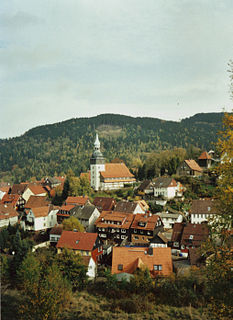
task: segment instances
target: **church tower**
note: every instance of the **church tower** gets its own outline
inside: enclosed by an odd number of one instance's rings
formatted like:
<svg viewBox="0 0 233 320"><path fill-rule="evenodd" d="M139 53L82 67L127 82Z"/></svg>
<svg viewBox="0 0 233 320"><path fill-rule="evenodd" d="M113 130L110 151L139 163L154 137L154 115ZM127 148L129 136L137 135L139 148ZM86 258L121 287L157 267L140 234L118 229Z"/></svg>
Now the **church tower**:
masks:
<svg viewBox="0 0 233 320"><path fill-rule="evenodd" d="M96 139L94 145L94 151L91 157L90 162L91 182L91 187L95 189L96 191L100 189L100 173L101 171L105 171L105 161L103 156L100 150L100 144L98 136L98 134L96 134Z"/></svg>

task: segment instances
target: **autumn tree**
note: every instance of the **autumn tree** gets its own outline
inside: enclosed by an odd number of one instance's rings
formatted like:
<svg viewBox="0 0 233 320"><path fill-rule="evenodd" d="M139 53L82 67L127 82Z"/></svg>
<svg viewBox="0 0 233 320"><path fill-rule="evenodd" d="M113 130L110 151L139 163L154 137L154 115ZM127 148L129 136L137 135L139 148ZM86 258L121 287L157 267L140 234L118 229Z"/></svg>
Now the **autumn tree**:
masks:
<svg viewBox="0 0 233 320"><path fill-rule="evenodd" d="M77 230L79 232L84 232L84 228L77 218L76 218L72 216L69 218L64 220L62 224L63 224L63 230L70 231Z"/></svg>
<svg viewBox="0 0 233 320"><path fill-rule="evenodd" d="M54 320L59 319L64 307L69 303L71 295L70 287L68 281L62 275L56 264L53 264L45 268L35 256L31 253L29 253L22 263L20 268L17 273L20 285L20 288L25 296L23 303L19 305L19 312L21 319L34 320Z"/></svg>

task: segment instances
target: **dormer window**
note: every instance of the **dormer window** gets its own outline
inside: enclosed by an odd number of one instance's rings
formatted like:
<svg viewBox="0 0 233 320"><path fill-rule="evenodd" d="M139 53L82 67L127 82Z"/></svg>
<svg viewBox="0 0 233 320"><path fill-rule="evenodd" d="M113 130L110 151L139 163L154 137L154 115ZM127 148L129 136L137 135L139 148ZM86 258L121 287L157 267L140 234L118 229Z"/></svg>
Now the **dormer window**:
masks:
<svg viewBox="0 0 233 320"><path fill-rule="evenodd" d="M189 238L189 240L193 240L193 235L190 235Z"/></svg>
<svg viewBox="0 0 233 320"><path fill-rule="evenodd" d="M145 227L146 226L146 222L139 221L138 224L140 227Z"/></svg>

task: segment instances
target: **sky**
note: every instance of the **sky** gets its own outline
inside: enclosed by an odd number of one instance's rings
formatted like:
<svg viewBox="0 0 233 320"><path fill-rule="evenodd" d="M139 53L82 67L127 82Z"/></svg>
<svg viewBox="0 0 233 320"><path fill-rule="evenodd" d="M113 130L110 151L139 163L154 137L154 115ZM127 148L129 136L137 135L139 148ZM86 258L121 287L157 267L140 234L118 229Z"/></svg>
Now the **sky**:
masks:
<svg viewBox="0 0 233 320"><path fill-rule="evenodd" d="M63 121L71 118L90 117L105 113L110 113L150 117L177 121L201 112L213 112L232 111L233 102L230 98L230 85L228 63L233 57L233 0L67 0L1 0L0 15L0 138L7 138L17 136L36 126Z"/></svg>

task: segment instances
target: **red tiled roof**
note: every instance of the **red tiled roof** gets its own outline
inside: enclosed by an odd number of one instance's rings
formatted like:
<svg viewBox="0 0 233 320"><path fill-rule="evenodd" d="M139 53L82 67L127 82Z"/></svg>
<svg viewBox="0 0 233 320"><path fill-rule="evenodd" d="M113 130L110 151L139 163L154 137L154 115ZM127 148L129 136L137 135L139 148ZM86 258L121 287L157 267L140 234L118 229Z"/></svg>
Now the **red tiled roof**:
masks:
<svg viewBox="0 0 233 320"><path fill-rule="evenodd" d="M146 214L137 214L133 216L135 217L134 218L133 223L132 222L131 228L136 229L147 230L151 230L153 231L156 227L157 221L161 218L157 215L154 215L150 216ZM140 222L143 223L145 223L145 227L138 225Z"/></svg>
<svg viewBox="0 0 233 320"><path fill-rule="evenodd" d="M201 172L203 171L200 167L195 160L184 160L187 165L188 165L190 169L196 171Z"/></svg>
<svg viewBox="0 0 233 320"><path fill-rule="evenodd" d="M50 211L48 206L43 206L45 207L40 207L32 208L31 210L33 213L35 217L44 217L48 216L49 212Z"/></svg>
<svg viewBox="0 0 233 320"><path fill-rule="evenodd" d="M112 212L106 211L108 212L103 211L95 223L96 227L109 227L116 228L129 229L133 220L134 216L133 214L119 212L111 211ZM114 222L120 222L120 224L114 224Z"/></svg>
<svg viewBox="0 0 233 320"><path fill-rule="evenodd" d="M47 198L46 196L39 196L34 195L30 196L27 202L24 207L27 208L32 208L39 207L48 206L50 203Z"/></svg>
<svg viewBox="0 0 233 320"><path fill-rule="evenodd" d="M99 209L97 210L104 211L111 211L114 207L116 203L115 199L114 198L100 197L96 197L93 202L93 204Z"/></svg>
<svg viewBox="0 0 233 320"><path fill-rule="evenodd" d="M202 160L208 160L212 159L210 155L205 151L199 156L199 158L197 159Z"/></svg>
<svg viewBox="0 0 233 320"><path fill-rule="evenodd" d="M113 247L112 270L112 274L124 273L123 272L132 274L138 268L142 268L147 267L150 272L152 277L156 277L156 275L160 275L169 276L172 272L172 267L171 248L153 248L127 247ZM162 265L162 271L154 271L154 265ZM120 263L122 266L122 270L118 270L118 266ZM153 252L151 256L148 251L149 249Z"/></svg>
<svg viewBox="0 0 233 320"><path fill-rule="evenodd" d="M16 206L17 203L20 197L20 195L18 194L5 194L2 199L1 202L2 204L6 203L10 203L14 206Z"/></svg>
<svg viewBox="0 0 233 320"><path fill-rule="evenodd" d="M74 231L63 231L61 237L58 242L56 247L59 248L65 248L69 249L78 250L92 251L93 248L95 244L98 234L96 233L72 232Z"/></svg>
<svg viewBox="0 0 233 320"><path fill-rule="evenodd" d="M4 187L0 187L0 191L8 193L8 192L10 188L10 186L2 186Z"/></svg>
<svg viewBox="0 0 233 320"><path fill-rule="evenodd" d="M13 185L11 190L11 194L18 194L22 195L23 193L26 189L28 185L28 183L22 183L20 184L15 184Z"/></svg>
<svg viewBox="0 0 233 320"><path fill-rule="evenodd" d="M134 178L134 175L132 174L124 163L106 163L105 166L105 171L100 172L101 175L104 179L109 178Z"/></svg>
<svg viewBox="0 0 233 320"><path fill-rule="evenodd" d="M64 211L69 211L75 207L75 205L74 204L70 204L68 205L64 205L59 208L59 210Z"/></svg>
<svg viewBox="0 0 233 320"><path fill-rule="evenodd" d="M29 184L27 188L29 188L32 192L34 195L42 194L46 194L46 191L41 185L37 184Z"/></svg>
<svg viewBox="0 0 233 320"><path fill-rule="evenodd" d="M7 219L14 217L19 215L15 209L14 209L13 205L9 204L9 205L0 204L0 220Z"/></svg>
<svg viewBox="0 0 233 320"><path fill-rule="evenodd" d="M66 205L72 205L70 204L77 205L85 205L88 200L89 200L88 196L69 196L66 200L66 202L65 200Z"/></svg>

